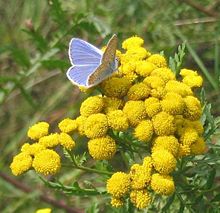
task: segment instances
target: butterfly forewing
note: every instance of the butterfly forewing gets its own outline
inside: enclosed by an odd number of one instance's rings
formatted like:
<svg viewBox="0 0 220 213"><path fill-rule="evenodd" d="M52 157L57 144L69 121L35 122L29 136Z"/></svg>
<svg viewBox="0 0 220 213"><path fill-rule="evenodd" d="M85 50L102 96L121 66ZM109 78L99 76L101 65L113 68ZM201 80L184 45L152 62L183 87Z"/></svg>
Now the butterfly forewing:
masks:
<svg viewBox="0 0 220 213"><path fill-rule="evenodd" d="M101 63L101 59L103 54L101 50L100 50L94 46L83 40L77 38L73 38L70 42L69 47L69 57L72 64L73 65L97 65L97 66Z"/></svg>
<svg viewBox="0 0 220 213"><path fill-rule="evenodd" d="M114 34L111 38L108 43L105 51L102 57L102 63L109 63L113 61L114 60L115 60L116 53L118 40L116 35Z"/></svg>

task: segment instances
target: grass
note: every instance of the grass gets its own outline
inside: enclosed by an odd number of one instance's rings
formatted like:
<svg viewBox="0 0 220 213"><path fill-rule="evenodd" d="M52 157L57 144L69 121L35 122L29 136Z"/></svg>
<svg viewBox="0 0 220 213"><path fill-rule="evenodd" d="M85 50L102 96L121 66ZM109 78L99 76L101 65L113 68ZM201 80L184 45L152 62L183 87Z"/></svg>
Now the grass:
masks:
<svg viewBox="0 0 220 213"><path fill-rule="evenodd" d="M220 72L219 66L220 18L217 12L220 8L218 1L207 0L196 2L201 6L198 8L189 3L193 1L177 1L167 2L160 0L115 1L111 0L106 2L102 0L62 1L55 0L45 1L18 0L11 2L0 1L0 15L1 19L0 34L0 101L1 107L0 116L1 144L0 169L7 177L11 177L9 165L13 156L26 139L26 131L31 124L39 120L46 120L51 123L56 123L64 117L69 115L74 116L83 97L77 88L72 86L65 76L65 72L69 65L69 60L67 55L68 43L71 37L83 38L101 47L113 33L117 33L120 40L136 34L144 38L146 42L145 46L152 52L159 52L163 50L166 56L174 55L179 44L186 40L187 53L184 59L184 66L200 71L205 79L205 90L208 101L212 103L212 112L214 116L220 116L220 90L219 86ZM26 193L10 182L0 178L0 211L4 213L11 212L33 212L35 209L49 205L38 198L43 191L42 182L31 173L15 179L27 185L36 192ZM69 207L79 206L79 199L73 200L68 196L65 201ZM80 174L72 173L59 177L67 181ZM60 193L49 191L50 195L59 200ZM219 142L219 129L213 140ZM88 212L95 212L93 205ZM83 205L87 208L89 203L85 201ZM219 169L216 176L216 182L219 177ZM207 10L214 12L207 14Z"/></svg>

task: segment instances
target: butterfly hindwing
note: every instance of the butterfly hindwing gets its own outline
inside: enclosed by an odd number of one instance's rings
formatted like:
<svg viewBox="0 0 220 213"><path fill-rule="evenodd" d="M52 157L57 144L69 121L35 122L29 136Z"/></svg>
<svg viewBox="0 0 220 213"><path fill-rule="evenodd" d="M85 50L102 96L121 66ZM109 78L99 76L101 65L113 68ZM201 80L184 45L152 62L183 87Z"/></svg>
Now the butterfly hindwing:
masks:
<svg viewBox="0 0 220 213"><path fill-rule="evenodd" d="M101 50L100 50L94 46L83 40L76 38L72 38L69 45L69 57L72 64L73 65L98 65L101 63L101 59L103 54Z"/></svg>
<svg viewBox="0 0 220 213"><path fill-rule="evenodd" d="M90 76L97 68L97 66L95 65L77 65L70 67L68 71L67 72L67 76L70 81L74 84L79 85L77 86L82 86L87 87L88 76Z"/></svg>

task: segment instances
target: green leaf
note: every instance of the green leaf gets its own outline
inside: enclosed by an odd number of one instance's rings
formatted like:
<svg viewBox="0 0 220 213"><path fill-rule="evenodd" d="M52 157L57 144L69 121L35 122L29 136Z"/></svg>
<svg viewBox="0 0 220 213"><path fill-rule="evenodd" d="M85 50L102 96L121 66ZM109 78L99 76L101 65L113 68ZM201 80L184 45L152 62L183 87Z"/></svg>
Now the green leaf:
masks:
<svg viewBox="0 0 220 213"><path fill-rule="evenodd" d="M211 201L212 202L219 202L220 200L220 193L216 195Z"/></svg>
<svg viewBox="0 0 220 213"><path fill-rule="evenodd" d="M162 209L161 211L164 212L166 212L172 204L175 198L175 193L169 197L165 205Z"/></svg>
<svg viewBox="0 0 220 213"><path fill-rule="evenodd" d="M206 183L206 187L205 188L207 189L211 189L212 185L213 186L216 174L216 168L213 167L211 171L209 173L208 178Z"/></svg>

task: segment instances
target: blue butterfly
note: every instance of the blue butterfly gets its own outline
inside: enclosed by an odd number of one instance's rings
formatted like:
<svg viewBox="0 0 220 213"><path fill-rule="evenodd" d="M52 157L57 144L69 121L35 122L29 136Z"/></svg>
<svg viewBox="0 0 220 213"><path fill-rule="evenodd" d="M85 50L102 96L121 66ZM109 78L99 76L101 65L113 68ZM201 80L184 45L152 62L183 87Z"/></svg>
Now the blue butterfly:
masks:
<svg viewBox="0 0 220 213"><path fill-rule="evenodd" d="M72 66L68 69L67 74L68 79L74 84L78 86L82 86L88 88L92 87L98 84L111 75L118 67L118 61L116 57L117 41L117 36L114 34L108 43L104 53L99 49L87 42L83 40L76 38L71 39L69 46L69 56Z"/></svg>

